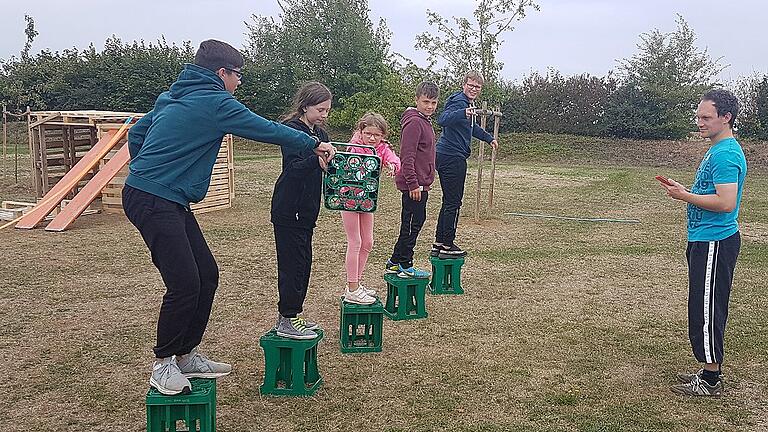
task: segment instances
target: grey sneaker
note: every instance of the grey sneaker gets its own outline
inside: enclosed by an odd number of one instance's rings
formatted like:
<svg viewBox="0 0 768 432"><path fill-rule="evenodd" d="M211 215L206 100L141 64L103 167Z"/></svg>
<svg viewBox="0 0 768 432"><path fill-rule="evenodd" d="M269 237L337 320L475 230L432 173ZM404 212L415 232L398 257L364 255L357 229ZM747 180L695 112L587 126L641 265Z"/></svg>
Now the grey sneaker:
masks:
<svg viewBox="0 0 768 432"><path fill-rule="evenodd" d="M675 376L679 382L684 384L689 383L693 380L694 376L699 376L697 377L701 378L703 371L703 369L699 369L696 373L693 374L689 373L679 373ZM724 375L720 373L719 378L722 381L724 381Z"/></svg>
<svg viewBox="0 0 768 432"><path fill-rule="evenodd" d="M191 384L187 378L183 375L177 364L175 357L168 357L161 360L156 360L153 365L153 369L149 381L150 386L154 387L159 392L164 395L175 395L183 393L186 394L191 393Z"/></svg>
<svg viewBox="0 0 768 432"><path fill-rule="evenodd" d="M276 328L276 334L279 336L294 339L304 340L317 338L318 334L311 330L307 329L303 323L305 321L301 318L291 318L281 317Z"/></svg>
<svg viewBox="0 0 768 432"><path fill-rule="evenodd" d="M181 356L177 356L177 363L179 368L185 377L190 378L218 378L229 374L232 370L232 366L226 363L212 361L200 353L195 347L189 354Z"/></svg>
<svg viewBox="0 0 768 432"><path fill-rule="evenodd" d="M310 330L314 330L319 328L319 325L315 322L307 320L306 319L302 317L298 317L302 322L302 323L306 329ZM276 331L280 323L280 320L283 318L281 314L278 313L277 321L273 327Z"/></svg>
<svg viewBox="0 0 768 432"><path fill-rule="evenodd" d="M298 316L297 319L299 319L304 326L307 330L315 330L321 327L315 322L308 320L302 316Z"/></svg>
<svg viewBox="0 0 768 432"><path fill-rule="evenodd" d="M671 386L671 391L678 394L693 396L722 396L723 386L721 379L713 386L709 384L697 375L694 375L690 382L685 384L679 384Z"/></svg>

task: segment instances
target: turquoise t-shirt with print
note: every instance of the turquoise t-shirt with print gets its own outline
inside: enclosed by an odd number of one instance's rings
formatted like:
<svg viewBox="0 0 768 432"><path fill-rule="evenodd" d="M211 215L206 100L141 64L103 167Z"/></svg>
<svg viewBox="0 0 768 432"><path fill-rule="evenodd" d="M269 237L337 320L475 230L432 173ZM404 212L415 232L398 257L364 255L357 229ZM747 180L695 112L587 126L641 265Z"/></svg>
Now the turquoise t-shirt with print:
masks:
<svg viewBox="0 0 768 432"><path fill-rule="evenodd" d="M688 226L688 241L717 241L725 239L738 231L738 217L744 180L747 172L747 164L742 148L735 138L726 138L716 143L709 148L699 166L691 192L700 195L716 194L715 184L722 184L737 183L738 187L736 206L732 212L715 212L707 210L688 204L687 212Z"/></svg>

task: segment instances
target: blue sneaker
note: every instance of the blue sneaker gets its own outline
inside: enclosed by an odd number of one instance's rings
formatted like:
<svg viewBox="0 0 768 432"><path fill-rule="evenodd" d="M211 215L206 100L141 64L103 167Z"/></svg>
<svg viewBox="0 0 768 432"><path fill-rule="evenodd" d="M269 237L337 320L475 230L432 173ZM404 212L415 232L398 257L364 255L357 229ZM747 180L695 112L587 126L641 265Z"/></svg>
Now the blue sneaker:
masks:
<svg viewBox="0 0 768 432"><path fill-rule="evenodd" d="M389 259L388 258L385 268L385 273L387 273L394 274L399 272L399 265L394 263Z"/></svg>
<svg viewBox="0 0 768 432"><path fill-rule="evenodd" d="M426 279L430 277L431 273L427 271L419 269L415 267L404 268L401 264L398 267L398 271L397 276L403 278L409 278Z"/></svg>

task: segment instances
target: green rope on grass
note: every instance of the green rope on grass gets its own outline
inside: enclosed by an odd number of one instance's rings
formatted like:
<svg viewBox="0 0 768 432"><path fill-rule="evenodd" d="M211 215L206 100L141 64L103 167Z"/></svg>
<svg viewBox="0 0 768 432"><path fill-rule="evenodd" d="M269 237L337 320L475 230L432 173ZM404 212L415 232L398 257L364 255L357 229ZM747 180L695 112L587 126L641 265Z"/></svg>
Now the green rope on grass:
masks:
<svg viewBox="0 0 768 432"><path fill-rule="evenodd" d="M590 218L574 217L551 215L538 214L524 213L506 212L505 215L508 215L521 217L542 218L564 220L576 221L591 222L602 222L625 223L640 223L640 220L634 219L622 219L600 218Z"/></svg>

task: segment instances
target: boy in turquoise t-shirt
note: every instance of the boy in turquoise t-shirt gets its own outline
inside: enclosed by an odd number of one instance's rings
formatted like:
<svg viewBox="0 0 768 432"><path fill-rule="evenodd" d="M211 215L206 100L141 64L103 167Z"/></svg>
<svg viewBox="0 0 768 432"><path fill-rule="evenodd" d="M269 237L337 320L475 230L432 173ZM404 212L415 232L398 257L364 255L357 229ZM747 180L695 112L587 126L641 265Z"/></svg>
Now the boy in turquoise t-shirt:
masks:
<svg viewBox="0 0 768 432"><path fill-rule="evenodd" d="M696 358L704 367L695 374L682 373L677 375L681 384L673 385L671 389L676 393L695 396L718 396L722 394L721 366L723 359L723 338L728 312L728 305L734 270L740 248L740 236L737 220L747 168L746 160L741 147L733 136L733 126L739 110L738 99L727 90L713 90L703 96L696 113L697 123L702 136L711 140L712 144L700 164L691 191L673 180L661 183L669 196L688 203L687 215L688 243L686 254L688 263L689 285L688 313L689 338Z"/></svg>

